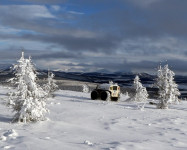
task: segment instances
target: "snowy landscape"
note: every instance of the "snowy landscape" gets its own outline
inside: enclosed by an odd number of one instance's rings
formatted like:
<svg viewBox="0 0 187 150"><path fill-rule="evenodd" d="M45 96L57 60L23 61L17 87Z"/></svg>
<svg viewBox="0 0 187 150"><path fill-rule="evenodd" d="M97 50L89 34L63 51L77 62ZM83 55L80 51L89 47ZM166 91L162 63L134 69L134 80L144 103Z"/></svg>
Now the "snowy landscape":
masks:
<svg viewBox="0 0 187 150"><path fill-rule="evenodd" d="M187 1L169 0L45 0L1 0L0 14L0 150L187 150L187 48L187 32L186 27Z"/></svg>
<svg viewBox="0 0 187 150"><path fill-rule="evenodd" d="M55 92L55 98L49 98L47 101L47 106L51 113L47 115L48 120L35 123L11 123L13 115L10 109L5 106L8 90L9 92L9 87L0 87L1 98L0 105L0 149L14 149L18 150L31 149L53 149L80 150L85 149L102 150L150 150L150 146L152 150L162 149L166 150L177 149L187 149L186 136L187 138L187 101L182 101L179 105L174 105L168 110L158 109L153 105L146 104L144 111L138 110L136 103L124 102L127 98L124 94L119 102L103 101L100 100L94 101L90 99L90 94L88 93L69 91L64 91L60 90Z"/></svg>
<svg viewBox="0 0 187 150"><path fill-rule="evenodd" d="M178 97L180 93L174 80L174 72L169 69L167 65L158 68L158 73L155 84L158 88L159 97L157 100L153 99L148 99L149 94L146 89L142 84L138 74L135 78L133 83L134 93L129 96L127 92L123 94L121 92L119 101L111 101L109 96L112 95L111 87L118 85L110 80L109 84L102 84L94 90L97 95L97 89L108 93L105 101L99 100L93 100L89 85L83 84L82 91L62 90L58 88L54 79L55 75L48 71L47 82L40 86L36 81L36 76L35 68L30 57L26 59L23 51L21 57L13 67L15 76L6 81L11 83L15 86L1 85L0 88L0 136L1 149L55 149L77 150L88 149L119 150L134 149L143 150L155 149L162 149L166 150L175 149L187 149L186 139L187 133L186 127L187 123L186 109L187 105L187 101L181 101ZM112 90L119 90L119 87ZM72 83L76 84L74 80Z"/></svg>

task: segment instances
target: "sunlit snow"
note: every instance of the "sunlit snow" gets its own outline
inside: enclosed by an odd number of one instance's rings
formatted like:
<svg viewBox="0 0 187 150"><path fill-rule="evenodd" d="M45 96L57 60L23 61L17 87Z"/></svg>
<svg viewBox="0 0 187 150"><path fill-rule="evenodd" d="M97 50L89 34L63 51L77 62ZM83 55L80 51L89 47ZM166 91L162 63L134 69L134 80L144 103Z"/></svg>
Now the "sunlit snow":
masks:
<svg viewBox="0 0 187 150"><path fill-rule="evenodd" d="M138 109L135 103L124 102L127 98L123 95L120 102L112 102L97 100L95 101L90 99L90 94L81 92L67 91L60 90L55 93L56 97L51 98L47 101L47 105L50 110L50 114L48 114L48 120L35 123L10 123L13 116L13 114L5 105L7 97L6 93L9 91L7 87L0 87L0 149L12 149L26 150L24 149L37 150L51 149L60 150L136 150L156 150L161 149L165 150L178 149L187 149L187 145L186 141L187 135L187 102L184 101L177 105L173 105L167 110L158 109L153 105L146 104L144 111Z"/></svg>

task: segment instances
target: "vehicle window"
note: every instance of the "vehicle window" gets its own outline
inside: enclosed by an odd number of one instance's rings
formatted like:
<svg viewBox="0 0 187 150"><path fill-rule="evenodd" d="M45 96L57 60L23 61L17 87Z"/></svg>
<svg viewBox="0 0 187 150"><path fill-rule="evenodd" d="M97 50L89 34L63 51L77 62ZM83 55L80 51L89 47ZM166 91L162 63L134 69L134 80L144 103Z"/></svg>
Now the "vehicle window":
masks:
<svg viewBox="0 0 187 150"><path fill-rule="evenodd" d="M117 86L113 86L113 90L117 90Z"/></svg>

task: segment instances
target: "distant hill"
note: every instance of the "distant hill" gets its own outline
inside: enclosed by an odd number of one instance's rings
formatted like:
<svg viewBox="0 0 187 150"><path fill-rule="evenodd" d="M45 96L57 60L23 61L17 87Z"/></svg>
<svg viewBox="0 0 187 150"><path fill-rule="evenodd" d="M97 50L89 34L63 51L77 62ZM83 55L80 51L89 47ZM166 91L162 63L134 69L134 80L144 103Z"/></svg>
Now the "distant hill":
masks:
<svg viewBox="0 0 187 150"><path fill-rule="evenodd" d="M133 83L133 81L136 75L139 75L140 78L142 83L147 87L148 91L154 91L156 90L153 86L156 76L145 73L134 73L128 72L130 73L119 72L111 73L91 72L86 73L78 72L68 72L56 71L52 71L55 75L55 79L58 80L64 79L69 80L73 80L86 82L99 83L107 83L110 81L112 81L119 84L120 86L127 87L131 87ZM182 97L187 97L187 76L176 76L175 79L176 82L179 86L179 88L182 93ZM0 81L1 83L7 81L5 80L14 76L14 75L11 69L10 70L10 66L3 66L3 69L0 69ZM47 75L48 71L46 70L42 70L38 69L37 72L38 72L38 76L40 79L47 78Z"/></svg>

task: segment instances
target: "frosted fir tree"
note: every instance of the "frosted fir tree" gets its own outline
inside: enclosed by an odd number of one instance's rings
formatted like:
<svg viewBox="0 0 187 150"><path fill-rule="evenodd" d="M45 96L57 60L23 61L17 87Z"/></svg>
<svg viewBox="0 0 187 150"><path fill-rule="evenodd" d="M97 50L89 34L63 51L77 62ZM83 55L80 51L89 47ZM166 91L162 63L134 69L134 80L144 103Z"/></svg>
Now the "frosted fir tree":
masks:
<svg viewBox="0 0 187 150"><path fill-rule="evenodd" d="M48 71L47 85L46 83L44 86L44 88L45 90L48 95L48 97L53 96L53 92L55 92L57 90L58 86L55 82L54 78L55 76L53 73Z"/></svg>
<svg viewBox="0 0 187 150"><path fill-rule="evenodd" d="M21 57L18 61L17 60L18 64L14 65L13 69L15 74L15 78L10 79L11 82L15 84L17 88L15 92L11 92L9 98L9 104L13 109L16 113L13 118L13 122L17 121L27 123L25 122L36 121L45 120L45 113L49 111L46 108L45 98L46 94L43 90L36 82L36 72L31 60L31 58L27 59L24 58L24 53L23 51Z"/></svg>
<svg viewBox="0 0 187 150"><path fill-rule="evenodd" d="M82 85L82 92L87 93L89 93L89 86L87 84L83 84L85 85Z"/></svg>
<svg viewBox="0 0 187 150"><path fill-rule="evenodd" d="M113 81L109 81L109 84L112 85L115 83Z"/></svg>
<svg viewBox="0 0 187 150"><path fill-rule="evenodd" d="M142 84L141 84L139 76L136 76L134 80L133 87L135 90L135 94L131 97L131 101L133 101L137 102L138 106L140 109L144 109L145 104L146 104L148 96L148 93L145 87L144 88Z"/></svg>
<svg viewBox="0 0 187 150"><path fill-rule="evenodd" d="M174 79L175 73L168 68L168 65L163 66L165 67L159 66L159 68L158 69L156 83L155 82L156 88L157 86L159 90L158 92L160 100L159 104L157 106L158 108L163 109L167 109L169 104L176 103L180 102L179 101L178 96L180 96L180 93L178 89L178 85L175 83Z"/></svg>

